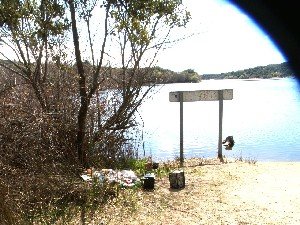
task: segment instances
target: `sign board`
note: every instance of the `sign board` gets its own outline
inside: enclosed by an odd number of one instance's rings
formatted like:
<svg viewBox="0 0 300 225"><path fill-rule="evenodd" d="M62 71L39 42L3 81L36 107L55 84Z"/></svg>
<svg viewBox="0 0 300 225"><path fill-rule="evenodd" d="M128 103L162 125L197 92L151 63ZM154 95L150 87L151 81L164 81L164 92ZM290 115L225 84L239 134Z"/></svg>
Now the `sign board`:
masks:
<svg viewBox="0 0 300 225"><path fill-rule="evenodd" d="M170 92L169 95L169 101L172 102L180 102L180 164L182 168L183 166L184 159L183 152L183 102L206 101L219 101L219 130L218 153L218 157L222 160L223 160L222 149L222 131L223 109L223 100L232 100L233 98L233 89L224 89L222 90L206 90L188 91L184 91Z"/></svg>
<svg viewBox="0 0 300 225"><path fill-rule="evenodd" d="M233 98L233 89L223 89L223 99L219 99L219 90L207 90L187 91L181 91L171 92L169 94L169 101L172 102L180 102L179 95L180 92L182 93L183 97L183 102L203 101L208 101L227 100L232 100Z"/></svg>

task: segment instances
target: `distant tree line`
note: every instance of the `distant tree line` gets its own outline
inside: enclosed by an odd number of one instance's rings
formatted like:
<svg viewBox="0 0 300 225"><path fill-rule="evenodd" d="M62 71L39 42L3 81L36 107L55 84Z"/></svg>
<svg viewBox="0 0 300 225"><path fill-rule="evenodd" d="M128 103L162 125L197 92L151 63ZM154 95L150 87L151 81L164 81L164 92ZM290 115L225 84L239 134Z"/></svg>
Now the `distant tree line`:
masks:
<svg viewBox="0 0 300 225"><path fill-rule="evenodd" d="M290 77L294 75L294 74L287 62L283 62L285 63L277 64L272 64L265 66L260 66L252 68L236 71L218 74L203 74L202 77L203 80L212 79L245 79L260 78L264 79L273 78L277 78Z"/></svg>
<svg viewBox="0 0 300 225"><path fill-rule="evenodd" d="M188 69L181 72L176 72L166 69L164 69L160 67L154 67L153 70L152 75L152 79L154 79L155 83L165 84L166 83L197 83L201 81L201 76L196 72L192 69Z"/></svg>

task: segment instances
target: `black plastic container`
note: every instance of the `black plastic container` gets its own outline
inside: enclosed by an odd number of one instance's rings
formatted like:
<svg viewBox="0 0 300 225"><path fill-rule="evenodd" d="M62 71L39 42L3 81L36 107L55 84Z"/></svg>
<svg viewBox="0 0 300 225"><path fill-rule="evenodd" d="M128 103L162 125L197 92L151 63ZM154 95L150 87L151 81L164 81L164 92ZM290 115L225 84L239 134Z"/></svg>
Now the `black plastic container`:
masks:
<svg viewBox="0 0 300 225"><path fill-rule="evenodd" d="M143 179L143 188L147 190L151 190L154 189L155 179L155 178L154 174L147 174L143 177L142 181Z"/></svg>
<svg viewBox="0 0 300 225"><path fill-rule="evenodd" d="M159 163L153 162L152 167L154 169L158 169L159 165Z"/></svg>

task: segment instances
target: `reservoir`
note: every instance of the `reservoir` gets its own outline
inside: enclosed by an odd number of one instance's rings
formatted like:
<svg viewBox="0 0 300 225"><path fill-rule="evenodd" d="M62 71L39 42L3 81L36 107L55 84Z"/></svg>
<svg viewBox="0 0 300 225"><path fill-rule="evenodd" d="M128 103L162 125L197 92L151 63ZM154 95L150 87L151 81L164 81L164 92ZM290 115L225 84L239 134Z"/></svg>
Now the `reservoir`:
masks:
<svg viewBox="0 0 300 225"><path fill-rule="evenodd" d="M300 161L300 88L295 78L278 78L280 79L222 80L204 80L198 83L164 84L156 87L151 97L144 102L139 111L143 126L143 143L139 148L139 157L151 156L156 160L172 160L179 156L179 113L180 107L178 102L169 102L169 92L178 91L233 89L233 100L223 100L223 140L228 136L233 136L235 143L233 149L228 151L223 148L224 157L250 159L260 161ZM184 158L201 157L217 157L218 145L219 101L201 101L197 102L183 102Z"/></svg>

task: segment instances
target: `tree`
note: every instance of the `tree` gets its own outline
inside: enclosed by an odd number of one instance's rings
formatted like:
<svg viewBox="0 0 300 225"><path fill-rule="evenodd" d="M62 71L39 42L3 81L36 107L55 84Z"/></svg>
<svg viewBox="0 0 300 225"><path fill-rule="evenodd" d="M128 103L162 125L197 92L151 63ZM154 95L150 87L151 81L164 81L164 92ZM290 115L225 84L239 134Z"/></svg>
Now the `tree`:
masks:
<svg viewBox="0 0 300 225"><path fill-rule="evenodd" d="M197 72L196 72L192 69L188 69L183 71L182 70L181 75L185 78L185 82L189 82L196 83L200 81L200 77Z"/></svg>
<svg viewBox="0 0 300 225"><path fill-rule="evenodd" d="M124 140L126 131L136 125L134 117L139 107L154 86L154 81L151 76L152 68L155 64L155 58L164 45L168 43L171 30L176 27L184 26L188 21L190 17L179 0L166 1L162 0L148 1L122 0L91 1L81 0L23 0L1 0L0 8L1 44L6 47L1 49L1 55L3 59L0 63L1 67L22 78L23 85L30 85L42 115L60 111L52 99L55 95L57 101L63 93L54 93L64 88L59 81L63 74L74 74L71 79L77 79L78 93L67 93L69 99L76 99L69 104L76 104L77 110L77 123L76 148L79 161L83 166L88 167L87 146L103 141L105 135L115 140L119 137ZM99 93L108 90L112 94L104 103L99 100ZM68 31L71 31L74 52L68 52ZM55 65L58 71L58 76L54 77L54 73L49 73L49 65ZM67 60L72 61L74 56L76 72L72 71L73 67ZM89 128L88 138L86 138L87 128Z"/></svg>
<svg viewBox="0 0 300 225"><path fill-rule="evenodd" d="M74 101L71 99L74 94L71 73L71 68L65 65L66 52L61 50L65 48L65 42L69 26L64 3L56 0L43 0L39 1L31 0L20 1L16 0L11 1L5 0L1 0L0 3L0 55L1 79L6 83L0 97L7 100L8 105L12 103L16 106L18 110L13 110L14 114L10 113L11 108L6 113L25 124L28 130L22 129L25 134L20 135L19 141L24 147L23 153L35 155L37 159L43 157L41 151L48 155L52 160L57 159L58 154L67 155L70 159L74 159L74 153L69 149L73 143L65 144L72 139L73 127L72 120L74 109ZM2 127L10 127L9 123ZM30 138L27 136L30 130ZM13 78L14 82L10 82Z"/></svg>
<svg viewBox="0 0 300 225"><path fill-rule="evenodd" d="M64 7L55 0L43 0L39 1L27 0L23 1L15 0L0 0L0 32L1 36L0 40L0 44L7 47L1 50L0 54L5 60L1 61L0 65L13 73L21 77L25 82L31 86L42 110L46 112L50 110L46 94L45 87L48 74L48 67L49 57L54 55L57 50L57 43L61 42L65 31L68 27L65 18Z"/></svg>
<svg viewBox="0 0 300 225"><path fill-rule="evenodd" d="M96 94L100 84L108 79L112 82L115 89L116 100L113 109L114 113L108 118L102 126L103 129L113 131L123 131L133 126L132 118L143 100L152 88L151 84L146 90L143 86L150 83L149 75L156 56L159 51L162 47L168 41L168 37L172 28L185 25L191 16L181 7L181 1L175 0L165 1L161 0L155 1L147 1L109 0L102 3L95 1L79 1L69 0L68 2L71 18L73 41L75 52L76 64L79 77L78 82L79 86L80 106L78 117L77 150L80 161L83 165L87 166L86 153L84 146L86 127L87 114L92 97ZM93 69L90 80L84 69L81 44L84 39L78 34L78 21L84 20L87 29L90 53L90 59ZM98 9L104 10L103 23L103 37L100 44L96 44L99 39L93 39L92 36L91 22ZM111 56L107 47L109 41L118 43L120 52L120 69L113 76L111 68ZM98 53L94 50L97 45L102 46ZM157 34L161 31L165 32L163 36ZM107 62L104 69L104 61ZM92 83L88 86L88 80ZM98 56L98 60L94 59ZM146 56L149 51L150 54Z"/></svg>

